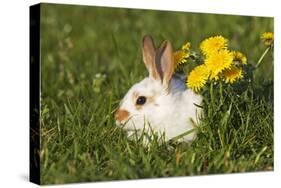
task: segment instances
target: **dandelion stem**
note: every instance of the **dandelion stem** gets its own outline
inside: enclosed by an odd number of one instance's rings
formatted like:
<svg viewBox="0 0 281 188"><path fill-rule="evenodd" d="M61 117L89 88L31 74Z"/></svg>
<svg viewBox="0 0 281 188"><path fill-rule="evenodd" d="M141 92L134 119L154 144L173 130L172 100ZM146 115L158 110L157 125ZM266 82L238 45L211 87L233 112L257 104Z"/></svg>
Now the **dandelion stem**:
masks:
<svg viewBox="0 0 281 188"><path fill-rule="evenodd" d="M214 102L213 89L213 82L211 82L210 87L210 93L211 101L213 109L214 109Z"/></svg>
<svg viewBox="0 0 281 188"><path fill-rule="evenodd" d="M260 65L266 54L267 54L271 47L267 47L266 49L259 59L255 67L257 69Z"/></svg>
<svg viewBox="0 0 281 188"><path fill-rule="evenodd" d="M220 81L220 85L219 90L220 88L219 92L220 90L220 103L222 106L223 100L223 94L222 81Z"/></svg>

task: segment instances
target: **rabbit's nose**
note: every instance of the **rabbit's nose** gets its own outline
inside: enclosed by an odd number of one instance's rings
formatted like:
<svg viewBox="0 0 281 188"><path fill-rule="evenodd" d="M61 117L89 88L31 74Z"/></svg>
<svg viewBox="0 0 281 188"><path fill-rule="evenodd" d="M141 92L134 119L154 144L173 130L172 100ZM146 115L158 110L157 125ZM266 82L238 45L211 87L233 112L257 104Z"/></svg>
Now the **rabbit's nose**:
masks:
<svg viewBox="0 0 281 188"><path fill-rule="evenodd" d="M117 109L114 114L115 119L120 122L121 122L126 119L128 118L129 114L130 113L126 110L121 109Z"/></svg>

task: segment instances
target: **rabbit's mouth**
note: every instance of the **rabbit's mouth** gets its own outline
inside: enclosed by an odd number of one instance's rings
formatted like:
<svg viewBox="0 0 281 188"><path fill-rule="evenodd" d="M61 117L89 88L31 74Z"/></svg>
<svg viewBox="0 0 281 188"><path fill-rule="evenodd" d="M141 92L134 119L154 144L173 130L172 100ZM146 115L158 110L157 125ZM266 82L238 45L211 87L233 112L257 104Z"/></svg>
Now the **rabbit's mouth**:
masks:
<svg viewBox="0 0 281 188"><path fill-rule="evenodd" d="M124 128L128 122L128 120L124 121L120 121L116 120L115 123L116 125L124 129L126 128Z"/></svg>
<svg viewBox="0 0 281 188"><path fill-rule="evenodd" d="M131 118L128 118L127 120L123 122L117 121L116 120L116 125L120 127L124 130L128 132L132 132L131 133L135 132L139 132L141 129L136 127L135 124L129 121Z"/></svg>
<svg viewBox="0 0 281 188"><path fill-rule="evenodd" d="M127 118L120 121L121 120L116 119L115 124L118 126L120 126L125 129L124 126L125 128L126 124L128 124L132 117L131 115L131 117L127 117Z"/></svg>

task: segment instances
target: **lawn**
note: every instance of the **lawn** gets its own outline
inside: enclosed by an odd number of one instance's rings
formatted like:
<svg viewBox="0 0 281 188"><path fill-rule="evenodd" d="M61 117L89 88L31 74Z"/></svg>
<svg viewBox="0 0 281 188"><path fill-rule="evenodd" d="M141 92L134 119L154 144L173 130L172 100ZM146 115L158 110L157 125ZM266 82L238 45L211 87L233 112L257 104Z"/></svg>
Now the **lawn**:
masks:
<svg viewBox="0 0 281 188"><path fill-rule="evenodd" d="M204 107L205 116L199 126L197 138L190 144L176 142L176 141L160 144L156 141L152 142L149 148L142 146L141 141L128 140L124 131L116 126L112 113L124 95L132 85L147 76L141 53L141 39L147 33L153 36L157 44L168 38L172 42L174 49L179 49L187 40L191 43L193 50L198 51L200 43L205 38L216 35L221 35L228 39L230 48L243 52L247 57L249 70L254 66L266 48L259 39L262 32L273 31L273 18L234 16L141 10L134 10L115 8L43 4L41 8L41 84L40 145L41 183L46 184L117 180L226 173L261 171L273 170L273 61L272 52L268 53L259 68L253 75L246 74L243 83L238 86L223 85L222 95L219 94L219 86L214 86L212 100L209 92L204 92ZM253 82L247 83L247 77L253 77Z"/></svg>

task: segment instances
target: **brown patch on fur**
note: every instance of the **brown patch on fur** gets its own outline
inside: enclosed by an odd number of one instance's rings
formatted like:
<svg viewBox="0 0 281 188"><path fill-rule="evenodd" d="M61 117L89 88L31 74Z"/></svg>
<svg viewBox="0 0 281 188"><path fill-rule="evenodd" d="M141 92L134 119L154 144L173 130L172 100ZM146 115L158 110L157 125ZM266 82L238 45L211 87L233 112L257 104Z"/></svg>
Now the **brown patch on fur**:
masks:
<svg viewBox="0 0 281 188"><path fill-rule="evenodd" d="M125 110L119 109L114 113L114 115L115 119L120 122L126 119L127 117L128 119L129 113L129 112Z"/></svg>
<svg viewBox="0 0 281 188"><path fill-rule="evenodd" d="M147 97L147 103L152 103L156 100L155 99L152 95L152 97Z"/></svg>

